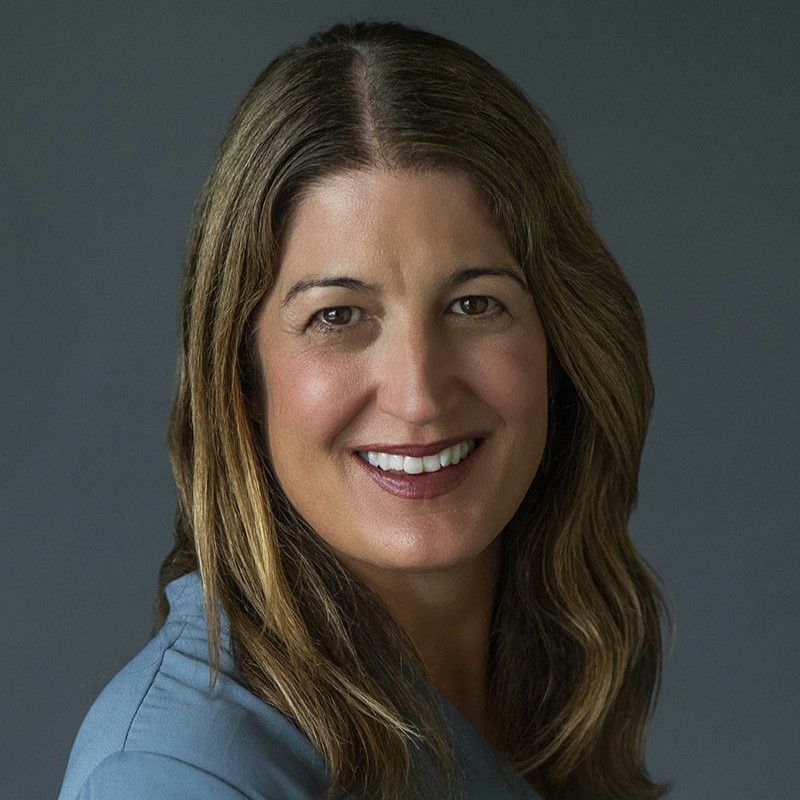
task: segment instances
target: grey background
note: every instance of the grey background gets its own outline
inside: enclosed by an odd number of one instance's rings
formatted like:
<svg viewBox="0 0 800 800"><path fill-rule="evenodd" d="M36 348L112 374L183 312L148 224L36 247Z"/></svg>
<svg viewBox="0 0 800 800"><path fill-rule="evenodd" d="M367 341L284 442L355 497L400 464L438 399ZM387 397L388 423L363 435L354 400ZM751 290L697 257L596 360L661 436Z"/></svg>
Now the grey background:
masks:
<svg viewBox="0 0 800 800"><path fill-rule="evenodd" d="M158 564L170 545L174 495L164 441L174 375L178 278L191 212L228 115L256 75L277 52L319 28L350 17L394 18L444 34L474 48L514 78L553 121L591 202L597 224L638 294L646 317L657 399L642 466L640 501L630 528L634 541L668 585L678 624L648 749L652 775L676 780L673 798L798 798L798 549L798 299L798 6L791 2L678 2L332 3L296 2L4 4L0 5L0 180L2 419L0 599L1 605L0 798L55 797L77 727L97 692L148 639Z"/></svg>

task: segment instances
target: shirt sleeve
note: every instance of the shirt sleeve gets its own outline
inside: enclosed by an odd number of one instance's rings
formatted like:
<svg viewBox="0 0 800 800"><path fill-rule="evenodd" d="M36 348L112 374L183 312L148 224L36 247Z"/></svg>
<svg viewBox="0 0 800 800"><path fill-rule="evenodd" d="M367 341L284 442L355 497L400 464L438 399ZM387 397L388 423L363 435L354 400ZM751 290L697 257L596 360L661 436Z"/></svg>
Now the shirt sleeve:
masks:
<svg viewBox="0 0 800 800"><path fill-rule="evenodd" d="M111 754L92 771L84 783L75 800L254 800L224 780L198 767L166 755L137 751L123 751Z"/></svg>

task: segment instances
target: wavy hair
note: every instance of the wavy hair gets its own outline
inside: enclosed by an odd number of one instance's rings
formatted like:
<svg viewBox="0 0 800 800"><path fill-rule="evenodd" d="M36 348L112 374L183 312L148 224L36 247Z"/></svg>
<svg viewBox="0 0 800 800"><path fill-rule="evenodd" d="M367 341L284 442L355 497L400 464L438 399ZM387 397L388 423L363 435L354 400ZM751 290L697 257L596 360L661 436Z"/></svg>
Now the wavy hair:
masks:
<svg viewBox="0 0 800 800"><path fill-rule="evenodd" d="M323 179L346 170L458 170L474 177L531 286L547 337L550 405L547 439L541 464L519 508L501 533L502 557L489 642L489 714L493 740L546 800L641 800L661 797L672 784L657 784L648 777L642 750L662 678L662 616L674 627L657 575L631 545L627 522L637 499L640 459L654 399L642 314L634 292L593 226L582 190L571 172L549 121L510 79L470 49L438 35L392 21L335 25L282 52L265 68L234 111L195 210L187 251L182 297L179 367L167 444L178 492L174 547L161 565L156 630L169 612L164 586L187 571L198 569L205 594L212 688L220 667L219 603L228 616L236 665L250 689L297 724L324 758L335 792L395 799L415 786L417 755L429 757L445 780L442 797L458 795L457 767L446 725L420 654L373 593L348 572L285 497L265 455L260 379L253 327L257 308L275 282L285 224L295 205Z"/></svg>

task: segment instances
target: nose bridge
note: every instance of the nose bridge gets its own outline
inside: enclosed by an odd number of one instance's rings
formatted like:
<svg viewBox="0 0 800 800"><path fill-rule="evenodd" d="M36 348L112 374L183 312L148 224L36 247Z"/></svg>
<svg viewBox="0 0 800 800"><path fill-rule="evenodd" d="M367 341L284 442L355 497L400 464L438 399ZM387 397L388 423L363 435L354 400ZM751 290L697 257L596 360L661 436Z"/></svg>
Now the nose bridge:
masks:
<svg viewBox="0 0 800 800"><path fill-rule="evenodd" d="M384 343L380 350L379 363L375 365L378 387L378 403L380 410L419 426L433 422L446 415L454 400L453 373L455 358L450 341L443 331L414 315L408 314L394 320L389 329L383 332Z"/></svg>

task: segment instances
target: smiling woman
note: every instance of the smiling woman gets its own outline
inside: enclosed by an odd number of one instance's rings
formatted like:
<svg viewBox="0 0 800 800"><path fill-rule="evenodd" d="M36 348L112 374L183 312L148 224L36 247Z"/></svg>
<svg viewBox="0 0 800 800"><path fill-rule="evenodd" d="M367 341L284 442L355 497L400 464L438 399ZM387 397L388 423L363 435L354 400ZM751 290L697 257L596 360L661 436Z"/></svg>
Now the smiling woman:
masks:
<svg viewBox="0 0 800 800"><path fill-rule="evenodd" d="M327 178L297 206L283 236L281 264L274 288L255 313L266 456L296 510L366 584L399 601L392 615L423 619L432 612L425 596L436 572L448 583L448 606L435 611L485 619L487 639L491 592L468 614L458 598L485 568L487 549L521 503L541 460L547 429L547 346L543 328L523 273L469 176L456 172L358 170ZM474 661L474 676L448 675L442 679L465 684L454 692L473 698L475 717L483 717L482 647L441 636L438 648L459 656L462 668ZM325 278L306 278L308 264L351 264L350 286L328 286ZM344 321L327 313L349 311ZM464 264L490 264L464 272ZM373 453L373 464L357 457Z"/></svg>
<svg viewBox="0 0 800 800"><path fill-rule="evenodd" d="M644 733L661 675L661 614L668 618L655 578L626 533L653 396L642 317L634 294L591 224L583 198L545 120L510 80L470 50L441 37L395 23L337 25L280 54L260 75L231 118L199 205L188 252L183 298L180 372L168 441L179 495L174 548L163 564L155 638L107 686L86 717L71 756L60 798L202 798L421 797L584 799L658 798L668 787L650 781L643 761Z"/></svg>

